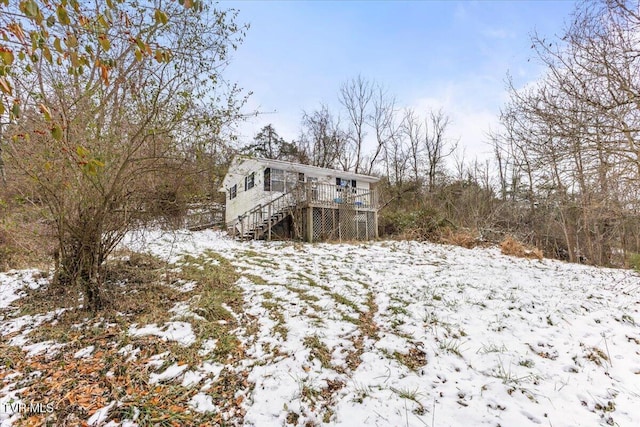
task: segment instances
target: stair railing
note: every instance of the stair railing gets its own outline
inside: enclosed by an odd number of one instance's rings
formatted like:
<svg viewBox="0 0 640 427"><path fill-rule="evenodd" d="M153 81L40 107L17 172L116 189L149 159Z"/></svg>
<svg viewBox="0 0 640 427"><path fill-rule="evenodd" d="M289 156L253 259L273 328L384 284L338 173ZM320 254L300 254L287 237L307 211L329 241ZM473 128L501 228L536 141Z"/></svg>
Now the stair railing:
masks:
<svg viewBox="0 0 640 427"><path fill-rule="evenodd" d="M286 214L296 203L296 191L289 191L265 204L258 205L232 221L227 223L227 227L234 237L235 237L239 231L241 237L245 237L252 234L257 238L258 228L262 225L268 225L268 221L280 214Z"/></svg>

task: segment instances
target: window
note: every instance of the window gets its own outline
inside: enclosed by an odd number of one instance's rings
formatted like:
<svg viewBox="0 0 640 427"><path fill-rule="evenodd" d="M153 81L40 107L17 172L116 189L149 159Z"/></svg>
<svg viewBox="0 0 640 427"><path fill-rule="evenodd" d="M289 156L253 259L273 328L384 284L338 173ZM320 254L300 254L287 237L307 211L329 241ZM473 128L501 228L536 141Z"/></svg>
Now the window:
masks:
<svg viewBox="0 0 640 427"><path fill-rule="evenodd" d="M234 199L236 197L237 193L237 185L238 184L234 185L230 188L229 193L230 199Z"/></svg>
<svg viewBox="0 0 640 427"><path fill-rule="evenodd" d="M347 188L351 188L351 193L355 194L357 193L356 184L356 180L349 180L337 177L336 180L337 191L342 193L342 190Z"/></svg>
<svg viewBox="0 0 640 427"><path fill-rule="evenodd" d="M245 177L245 191L246 191L254 187L255 183L255 173L251 173L249 176Z"/></svg>
<svg viewBox="0 0 640 427"><path fill-rule="evenodd" d="M284 176L285 184L285 188L286 192L288 192L292 191L295 186L296 186L299 179L299 174L295 172L285 172Z"/></svg>
<svg viewBox="0 0 640 427"><path fill-rule="evenodd" d="M264 171L264 191L271 191L271 187L270 168L266 168Z"/></svg>
<svg viewBox="0 0 640 427"><path fill-rule="evenodd" d="M283 170L267 168L264 173L264 190L268 191L285 192L285 174Z"/></svg>
<svg viewBox="0 0 640 427"><path fill-rule="evenodd" d="M312 200L318 200L319 194L318 186L317 181L318 183L318 178L316 177L307 177L307 182L311 183L312 195Z"/></svg>
<svg viewBox="0 0 640 427"><path fill-rule="evenodd" d="M298 180L299 182L303 182L305 181L305 177L304 173L298 173Z"/></svg>
<svg viewBox="0 0 640 427"><path fill-rule="evenodd" d="M350 181L348 180L337 177L336 180L336 186L338 187L337 189L338 191L342 191L343 188L349 187Z"/></svg>
<svg viewBox="0 0 640 427"><path fill-rule="evenodd" d="M285 192L285 176L283 170L275 169L271 169L271 191L281 192Z"/></svg>

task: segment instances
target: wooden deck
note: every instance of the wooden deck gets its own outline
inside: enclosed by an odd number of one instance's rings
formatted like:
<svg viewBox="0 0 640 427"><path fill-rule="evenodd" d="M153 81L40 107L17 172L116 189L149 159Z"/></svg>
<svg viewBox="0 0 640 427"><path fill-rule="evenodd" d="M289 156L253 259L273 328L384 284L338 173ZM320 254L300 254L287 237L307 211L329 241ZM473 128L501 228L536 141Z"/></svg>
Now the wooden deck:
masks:
<svg viewBox="0 0 640 427"><path fill-rule="evenodd" d="M312 182L299 182L287 192L265 204L257 206L243 215L227 223L227 228L232 235L252 239L265 238L270 241L273 227L288 217L293 217L295 222L303 225L304 230L299 230L292 234L297 234L310 242L316 239L313 235L323 235L328 233L324 229L350 230L355 222L365 222L368 230L366 234L369 238L377 237L377 224L378 194L376 189L367 189ZM352 236L343 238L350 240L359 238L360 233L356 226L356 231L346 233ZM326 215L328 211L335 211L330 216ZM324 220L320 223L320 218Z"/></svg>
<svg viewBox="0 0 640 427"><path fill-rule="evenodd" d="M378 195L376 189L366 189L353 187L340 187L335 185L310 182L301 183L293 189L292 194L297 206L302 208L309 207L317 207L339 209L354 209L360 211L378 211Z"/></svg>

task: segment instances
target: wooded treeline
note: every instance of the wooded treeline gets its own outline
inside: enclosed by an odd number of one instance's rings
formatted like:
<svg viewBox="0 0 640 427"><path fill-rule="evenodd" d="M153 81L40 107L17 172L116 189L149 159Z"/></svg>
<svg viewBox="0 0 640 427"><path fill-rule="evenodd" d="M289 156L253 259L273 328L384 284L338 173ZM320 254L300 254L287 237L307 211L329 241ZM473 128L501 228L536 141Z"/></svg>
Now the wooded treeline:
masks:
<svg viewBox="0 0 640 427"><path fill-rule="evenodd" d="M533 50L546 69L545 77L525 89L510 88L510 102L505 106L502 117L504 131L495 138L496 149L500 159L500 199L526 204L526 218L531 225L536 243L566 252L567 259L602 265L619 265L624 263L629 255L639 252L640 242L639 187L640 169L640 148L638 144L640 95L640 17L638 1L609 0L602 2L583 2L577 10L564 36L559 40L547 40L537 35L533 37Z"/></svg>
<svg viewBox="0 0 640 427"><path fill-rule="evenodd" d="M501 128L487 138L495 151L492 161L465 160L454 137L455 125L443 110L419 111L399 107L395 99L381 84L359 76L341 84L337 96L343 109L333 112L325 105L302 114L300 136L294 141L283 141L271 125L266 126L245 151L258 155L382 176L385 205L381 213L382 234L418 238L440 238L463 232L482 240L496 241L509 234L544 250L547 256L599 265L623 265L636 262L640 248L640 146L637 138L640 130L640 16L638 1L605 0L579 4L563 35L550 39L534 34L532 38L532 59L543 64L545 74L537 81L521 89L508 79L509 101L502 109Z"/></svg>

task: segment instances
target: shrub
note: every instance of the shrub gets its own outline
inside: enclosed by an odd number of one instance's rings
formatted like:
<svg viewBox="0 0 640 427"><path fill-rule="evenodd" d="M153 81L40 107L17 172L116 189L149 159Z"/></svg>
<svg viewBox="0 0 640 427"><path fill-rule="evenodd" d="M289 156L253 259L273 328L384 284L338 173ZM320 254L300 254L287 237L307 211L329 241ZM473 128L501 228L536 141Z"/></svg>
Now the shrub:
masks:
<svg viewBox="0 0 640 427"><path fill-rule="evenodd" d="M9 241L9 236L5 231L0 229L0 271L5 271L9 269L13 266L13 261L14 251L12 247L12 242Z"/></svg>
<svg viewBox="0 0 640 427"><path fill-rule="evenodd" d="M511 236L507 236L500 244L501 254L531 259L535 258L541 260L543 257L543 253L540 249L533 247L529 247L519 241L515 239Z"/></svg>
<svg viewBox="0 0 640 427"><path fill-rule="evenodd" d="M441 243L464 247L470 249L477 246L482 242L477 231L465 229L457 229L455 230L449 227L446 227L441 230L439 240Z"/></svg>
<svg viewBox="0 0 640 427"><path fill-rule="evenodd" d="M435 209L425 208L408 211L404 211L386 212L381 214L380 221L383 234L388 235L392 235L406 239L424 240L431 239L437 236L437 232L448 223Z"/></svg>
<svg viewBox="0 0 640 427"><path fill-rule="evenodd" d="M640 253L630 253L627 258L627 262L628 266L636 271L640 272Z"/></svg>
<svg viewBox="0 0 640 427"><path fill-rule="evenodd" d="M0 193L0 271L31 267L36 267L45 269L49 266L54 245L51 238L51 229L49 225L43 218L42 208L34 201L21 199L17 197L7 201Z"/></svg>

